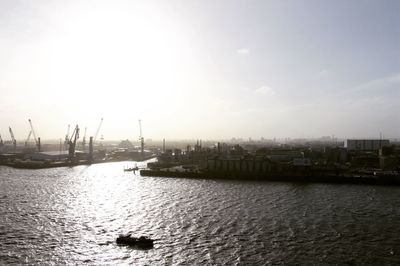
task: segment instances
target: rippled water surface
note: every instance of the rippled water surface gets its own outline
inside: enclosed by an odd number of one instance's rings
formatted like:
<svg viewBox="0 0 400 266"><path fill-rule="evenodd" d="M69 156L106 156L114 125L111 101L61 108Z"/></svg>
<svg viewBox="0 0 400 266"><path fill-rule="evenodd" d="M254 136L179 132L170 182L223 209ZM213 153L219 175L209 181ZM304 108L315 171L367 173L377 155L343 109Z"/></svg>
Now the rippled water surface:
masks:
<svg viewBox="0 0 400 266"><path fill-rule="evenodd" d="M379 186L276 183L142 177L122 170L127 162L65 168L34 170L22 170L0 167L0 264L101 265L127 264L144 265L265 265L286 264L325 265L364 264L391 265L400 264L400 188ZM156 240L154 249L144 251L116 245L115 240L118 234L130 232L137 235L147 235Z"/></svg>

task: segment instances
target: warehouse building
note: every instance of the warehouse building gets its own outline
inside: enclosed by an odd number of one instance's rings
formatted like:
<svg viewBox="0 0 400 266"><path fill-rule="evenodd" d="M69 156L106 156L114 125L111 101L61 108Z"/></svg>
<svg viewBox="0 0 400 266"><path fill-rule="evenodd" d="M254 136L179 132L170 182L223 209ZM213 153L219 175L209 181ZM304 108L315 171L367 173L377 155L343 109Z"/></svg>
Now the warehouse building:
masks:
<svg viewBox="0 0 400 266"><path fill-rule="evenodd" d="M348 151L377 151L383 147L390 146L390 144L389 140L385 139L347 139L345 143L345 147L346 147Z"/></svg>

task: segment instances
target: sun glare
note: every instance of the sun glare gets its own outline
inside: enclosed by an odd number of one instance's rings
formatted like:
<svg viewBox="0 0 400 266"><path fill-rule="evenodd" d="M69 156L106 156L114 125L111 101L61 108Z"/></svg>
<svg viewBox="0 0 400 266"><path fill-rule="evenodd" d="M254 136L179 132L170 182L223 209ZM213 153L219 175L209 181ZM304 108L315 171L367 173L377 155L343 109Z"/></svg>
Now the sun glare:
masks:
<svg viewBox="0 0 400 266"><path fill-rule="evenodd" d="M62 18L57 30L52 32L49 41L49 50L48 54L50 77L49 90L56 89L71 92L60 100L65 103L75 99L77 94L82 99L95 98L92 102L88 103L84 108L96 110L107 106L107 115L117 117L129 105L130 113L136 113L136 117L144 115L149 112L167 111L171 107L179 105L181 95L184 91L185 81L196 75L197 69L190 61L194 56L189 39L185 37L184 28L171 17L159 11L155 6L141 5L130 5L129 11L117 5L112 7L101 5L93 10L76 14L62 14L71 18L67 20Z"/></svg>

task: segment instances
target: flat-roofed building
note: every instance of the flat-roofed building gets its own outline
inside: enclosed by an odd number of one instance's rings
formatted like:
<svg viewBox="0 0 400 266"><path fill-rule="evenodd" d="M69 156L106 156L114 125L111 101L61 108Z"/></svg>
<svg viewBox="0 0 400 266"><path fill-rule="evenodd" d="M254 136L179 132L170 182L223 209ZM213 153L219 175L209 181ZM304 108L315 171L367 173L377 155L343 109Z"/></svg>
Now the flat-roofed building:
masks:
<svg viewBox="0 0 400 266"><path fill-rule="evenodd" d="M376 151L382 148L383 147L388 146L390 145L390 141L386 139L347 139L345 143L345 147L350 151Z"/></svg>

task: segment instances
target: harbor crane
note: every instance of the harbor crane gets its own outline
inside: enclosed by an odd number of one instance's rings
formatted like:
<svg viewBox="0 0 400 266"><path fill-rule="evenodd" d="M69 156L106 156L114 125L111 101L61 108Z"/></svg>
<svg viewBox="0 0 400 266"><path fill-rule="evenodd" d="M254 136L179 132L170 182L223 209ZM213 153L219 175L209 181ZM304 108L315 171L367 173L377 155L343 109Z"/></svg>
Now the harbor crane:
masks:
<svg viewBox="0 0 400 266"><path fill-rule="evenodd" d="M42 151L41 150L40 136L38 139L36 136L36 135L31 119L28 119L31 129L33 137L34 137L35 142L38 149L38 152Z"/></svg>
<svg viewBox="0 0 400 266"><path fill-rule="evenodd" d="M72 160L75 156L75 150L77 141L79 138L79 127L77 124L72 134L70 139L69 140L69 159Z"/></svg>
<svg viewBox="0 0 400 266"><path fill-rule="evenodd" d="M142 128L141 121L139 118L139 124L140 134L139 138L141 146L141 153L143 157L144 154L144 138L142 132Z"/></svg>
<svg viewBox="0 0 400 266"><path fill-rule="evenodd" d="M17 144L16 140L14 136L14 134L10 126L9 128L9 133L10 133L13 146L13 153L14 153L16 152L16 148Z"/></svg>
<svg viewBox="0 0 400 266"><path fill-rule="evenodd" d="M103 121L103 118L101 118L101 119L95 134L94 136L93 143L97 140L98 134L102 125Z"/></svg>
<svg viewBox="0 0 400 266"><path fill-rule="evenodd" d="M32 134L32 130L31 130L28 135L25 142L25 148L27 148L28 144L29 141Z"/></svg>

